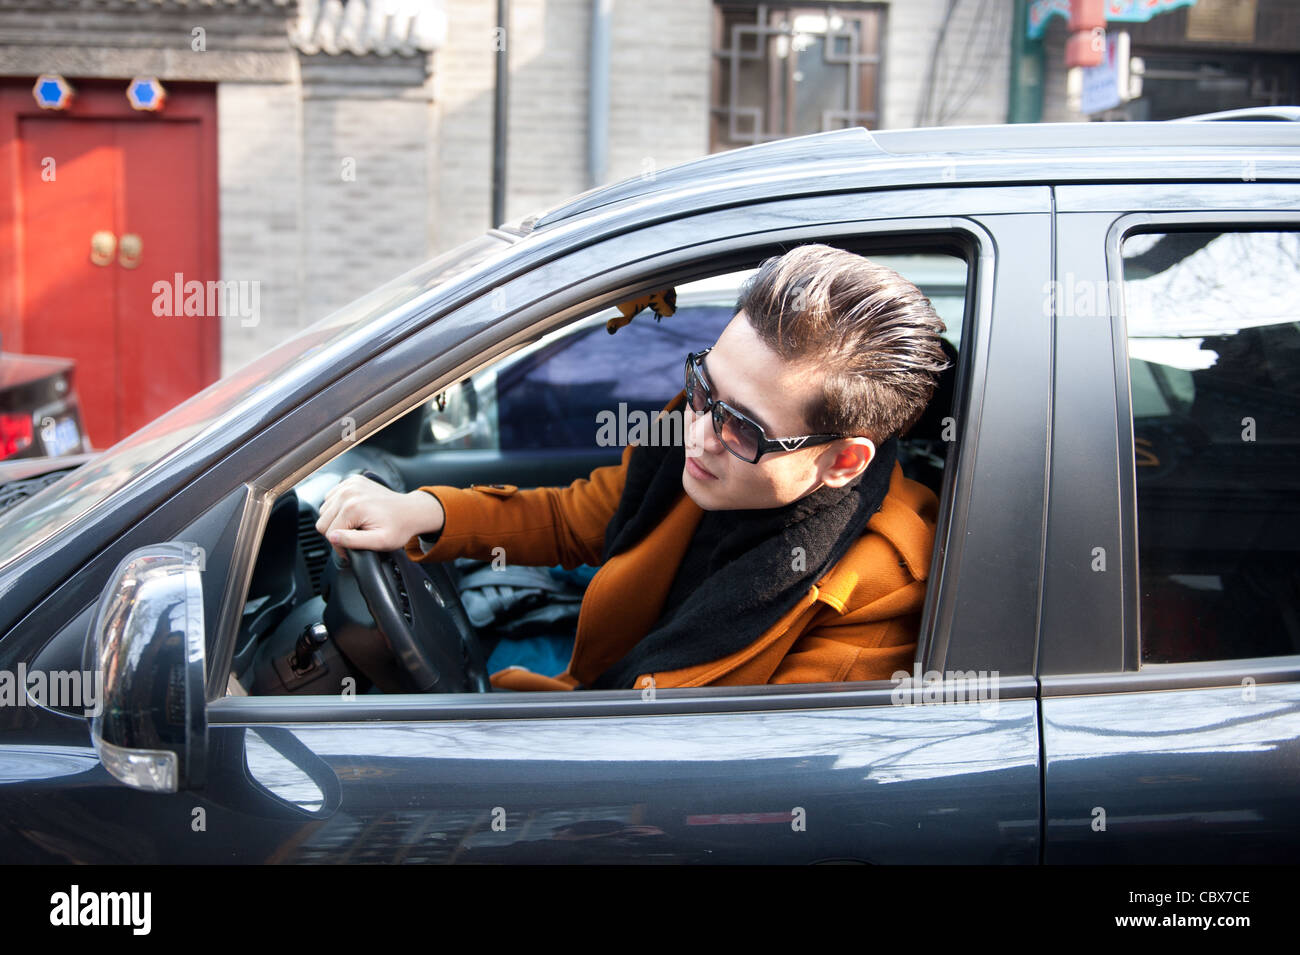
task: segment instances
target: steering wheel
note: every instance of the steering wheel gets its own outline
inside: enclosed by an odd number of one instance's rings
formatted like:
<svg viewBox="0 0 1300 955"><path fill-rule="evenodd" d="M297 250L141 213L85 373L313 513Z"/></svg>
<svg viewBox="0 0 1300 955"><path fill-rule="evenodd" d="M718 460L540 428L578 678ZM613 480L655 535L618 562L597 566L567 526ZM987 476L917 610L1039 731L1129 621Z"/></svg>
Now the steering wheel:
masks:
<svg viewBox="0 0 1300 955"><path fill-rule="evenodd" d="M418 692L489 692L491 687L480 642L462 604L454 581L444 564L417 564L402 549L382 552L345 548L359 589L375 623Z"/></svg>
<svg viewBox="0 0 1300 955"><path fill-rule="evenodd" d="M355 581L374 622L418 692L491 692L483 649L460 599L458 588L446 565L439 563L420 564L410 559L404 548L383 552L345 548ZM390 484L373 471L364 468L361 475L388 488Z"/></svg>
<svg viewBox="0 0 1300 955"><path fill-rule="evenodd" d="M404 546L392 551L369 551L343 547L349 569L373 621L415 693L489 693L492 684L487 678L487 661L473 625L460 600L460 591L446 564L420 564L408 557ZM389 481L366 467L355 473L393 491Z"/></svg>

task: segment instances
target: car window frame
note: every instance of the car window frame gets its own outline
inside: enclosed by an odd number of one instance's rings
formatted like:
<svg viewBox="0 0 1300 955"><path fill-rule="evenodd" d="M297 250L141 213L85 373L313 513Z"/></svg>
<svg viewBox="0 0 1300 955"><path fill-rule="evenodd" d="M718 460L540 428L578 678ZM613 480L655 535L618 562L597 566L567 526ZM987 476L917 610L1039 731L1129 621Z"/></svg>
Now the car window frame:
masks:
<svg viewBox="0 0 1300 955"><path fill-rule="evenodd" d="M1099 627L1098 642L1106 647L1092 656L1093 665L1074 672L1044 672L1044 695L1059 695L1241 685L1246 678L1261 683L1300 681L1300 653L1265 657L1141 664L1140 657L1140 586L1135 447L1126 315L1123 300L1123 241L1131 235L1155 232L1202 231L1300 231L1300 211L1276 207L1286 198L1288 184L1261 184L1273 208L1262 208L1264 200L1246 184L1171 183L1142 185L1142 201L1124 203L1125 191L1116 186L1098 187L1096 195L1122 201L1087 203L1087 187L1070 187L1067 207L1080 210L1090 208L1110 218L1104 232L1104 257L1115 418L1115 446L1118 480L1114 491L1118 515L1121 566L1116 580L1120 607L1119 625L1112 634Z"/></svg>
<svg viewBox="0 0 1300 955"><path fill-rule="evenodd" d="M1116 352L1117 413L1127 426L1119 429L1121 460L1131 464L1124 468L1120 489L1122 518L1127 526L1125 549L1130 558L1124 597L1124 673L1143 673L1174 678L1184 674L1221 679L1227 684L1240 683L1243 674L1261 669L1300 672L1300 652L1266 657L1238 658L1142 664L1140 657L1141 572L1138 537L1135 444L1127 336L1127 318L1122 299L1115 303L1118 346ZM1129 236L1158 232L1231 231L1253 232L1280 231L1300 233L1300 210L1239 212L1206 210L1174 213L1141 213L1123 216L1113 224L1107 236L1107 267L1122 289L1123 273L1122 246Z"/></svg>
<svg viewBox="0 0 1300 955"><path fill-rule="evenodd" d="M492 376L493 382L515 365L542 351L558 346L573 337L598 330L621 314L616 306L609 306L525 345L498 360L490 366L476 372L475 377L486 373ZM723 276L740 276L739 280L718 288L690 289L676 288L678 312L691 307L733 307L742 282L757 271L757 267L722 273ZM494 422L498 446L493 448L467 448L441 445L429 434L431 417L434 412L434 399L421 405L416 454L426 454L435 452L511 454L520 449L500 449L500 422ZM960 286L956 283L929 283L910 276L903 263L893 261L886 255L872 260L898 271L914 283L933 301L936 291L945 296L960 294L964 303L972 292L968 274ZM943 337L952 344L954 330L950 325ZM492 400L495 406L492 413L499 414L499 393ZM479 387L468 377L450 387L455 388L468 380L473 388ZM969 265L963 260L964 272L969 273ZM963 329L959 327L955 331L958 339ZM566 449L578 451L590 450L585 448ZM957 321L964 324L964 313ZM478 408L484 407L480 395ZM649 317L644 311L640 317Z"/></svg>
<svg viewBox="0 0 1300 955"><path fill-rule="evenodd" d="M537 337L655 287L731 271L756 249L785 248L793 241L823 241L850 246L888 246L891 253L960 246L968 264L963 349L955 395L978 421L985 373L978 363L987 363L996 243L978 218L990 209L1047 216L1040 203L1047 191L1039 185L958 190L928 189L906 195L893 194L894 213L844 221L731 233L712 240L663 247L652 254L570 286L561 300L555 294L516 311L513 320L495 325L494 334L472 337L442 362L444 369L414 388L404 381L390 383L383 392L394 397L385 405L378 397L356 411L356 440L362 441L397 417L419 407L435 393ZM478 694L417 695L373 694L344 701L330 697L221 697L209 688L210 719L218 722L283 721L292 712L312 721L321 720L410 717L437 719L504 717L521 708L541 717L611 707L611 713L629 702L645 707L638 690L585 691L576 703L569 694L515 693L484 700ZM892 690L872 684L819 684L779 685L659 689L648 713L662 706L691 712L821 706L850 706L888 698ZM958 548L965 515L953 507L963 468L973 469L974 447L964 450L960 442L945 471L931 572L939 587L928 587L917 658L943 663L947 640L933 638L944 605L943 561ZM262 498L257 517L249 524L246 580L270 500L338 453L338 441L292 465L288 455L253 483ZM960 195L969 215L924 215L917 201L918 194L928 207ZM1009 699L1036 691L1032 680L1003 677L1001 695ZM224 685L231 657L228 652L213 663L212 677ZM762 204L768 206L807 205L812 198ZM459 306L461 310L482 306L487 294ZM754 207L729 212L753 215ZM227 606L226 618L238 616Z"/></svg>

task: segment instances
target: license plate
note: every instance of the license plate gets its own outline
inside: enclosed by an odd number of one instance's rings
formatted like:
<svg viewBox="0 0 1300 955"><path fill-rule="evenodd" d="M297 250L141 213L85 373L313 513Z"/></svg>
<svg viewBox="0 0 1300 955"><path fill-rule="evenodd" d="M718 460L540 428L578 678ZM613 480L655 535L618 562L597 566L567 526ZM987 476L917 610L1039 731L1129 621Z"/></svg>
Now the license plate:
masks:
<svg viewBox="0 0 1300 955"><path fill-rule="evenodd" d="M48 434L47 441L50 456L57 456L78 450L81 443L81 437L76 420L70 417L66 417L56 421L52 434Z"/></svg>

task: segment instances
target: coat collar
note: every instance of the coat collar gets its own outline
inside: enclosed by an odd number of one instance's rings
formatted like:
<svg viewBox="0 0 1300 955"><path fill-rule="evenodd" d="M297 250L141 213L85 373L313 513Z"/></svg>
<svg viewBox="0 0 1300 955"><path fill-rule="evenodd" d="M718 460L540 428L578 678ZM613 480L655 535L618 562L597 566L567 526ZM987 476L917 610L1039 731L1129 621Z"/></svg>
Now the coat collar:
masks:
<svg viewBox="0 0 1300 955"><path fill-rule="evenodd" d="M925 581L928 577L933 545L934 524L937 518L937 499L930 489L905 477L900 464L895 462L891 475L889 490L880 509L868 520L867 531L882 535L898 553L902 563L914 580ZM849 552L818 581L819 598L843 611L861 577L865 549L870 546L865 533Z"/></svg>

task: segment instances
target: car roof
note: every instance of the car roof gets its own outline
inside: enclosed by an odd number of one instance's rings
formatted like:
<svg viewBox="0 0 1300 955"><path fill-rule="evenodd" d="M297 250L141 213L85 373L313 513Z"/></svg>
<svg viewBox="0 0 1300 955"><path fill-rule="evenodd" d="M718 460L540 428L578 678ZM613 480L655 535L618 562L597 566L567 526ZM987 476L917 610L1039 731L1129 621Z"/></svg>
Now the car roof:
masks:
<svg viewBox="0 0 1300 955"><path fill-rule="evenodd" d="M1266 121L1260 116L1257 121L1211 122L1070 123L1013 124L872 131L859 127L788 138L713 154L587 191L560 205L504 227L520 235L639 204L661 204L681 193L701 194L701 187L732 192L743 185L772 184L777 194L813 193L846 188L844 173L856 172L857 188L950 184L1183 179L1242 179L1240 162L1258 158L1263 164L1251 168L1257 179L1300 179L1300 122Z"/></svg>

